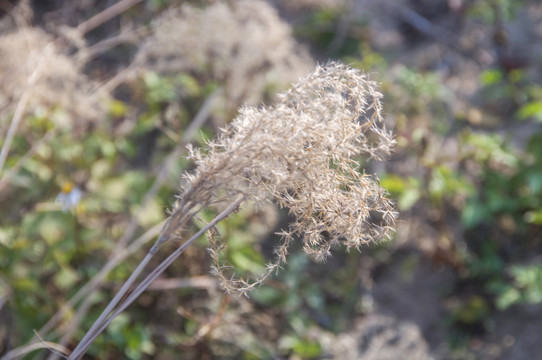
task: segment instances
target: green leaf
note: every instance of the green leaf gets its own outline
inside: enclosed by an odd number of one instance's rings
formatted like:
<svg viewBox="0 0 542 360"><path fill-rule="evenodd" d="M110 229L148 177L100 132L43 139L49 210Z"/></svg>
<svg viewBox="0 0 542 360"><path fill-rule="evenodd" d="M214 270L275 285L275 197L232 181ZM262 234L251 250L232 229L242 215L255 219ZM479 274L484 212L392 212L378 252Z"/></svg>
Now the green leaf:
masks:
<svg viewBox="0 0 542 360"><path fill-rule="evenodd" d="M269 286L263 286L255 289L251 294L251 298L258 303L267 306L275 305L280 304L283 296L280 290Z"/></svg>
<svg viewBox="0 0 542 360"><path fill-rule="evenodd" d="M413 207L416 203L421 197L421 193L419 183L417 179L411 177L404 179L398 176L394 175L389 175L381 180L381 185L389 191L393 196L398 198L398 205L400 210L407 210Z"/></svg>
<svg viewBox="0 0 542 360"><path fill-rule="evenodd" d="M455 312L454 317L459 321L464 324L470 325L481 321L488 315L490 310L487 301L483 297L474 295Z"/></svg>
<svg viewBox="0 0 542 360"><path fill-rule="evenodd" d="M524 220L528 223L538 225L542 225L542 209L538 209L540 210L530 211L524 214Z"/></svg>
<svg viewBox="0 0 542 360"><path fill-rule="evenodd" d="M404 179L396 175L389 175L387 176L382 178L381 181L381 185L385 188L392 194L398 194L402 193L405 189L406 185Z"/></svg>
<svg viewBox="0 0 542 360"><path fill-rule="evenodd" d="M465 206L461 214L461 218L462 222L467 229L473 228L490 217L490 215L487 207L482 204L475 201L469 201Z"/></svg>
<svg viewBox="0 0 542 360"><path fill-rule="evenodd" d="M299 341L294 345L293 350L294 352L303 358L315 358L320 355L322 350L320 344L315 341L304 340L306 341Z"/></svg>
<svg viewBox="0 0 542 360"><path fill-rule="evenodd" d="M40 214L37 218L37 228L39 233L49 246L56 244L61 241L73 241L73 227L71 215L58 212L47 212L49 213Z"/></svg>
<svg viewBox="0 0 542 360"><path fill-rule="evenodd" d="M486 86L496 84L502 81L503 77L503 75L501 71L496 69L490 69L492 70L487 70L482 72L480 75L480 80L482 84Z"/></svg>
<svg viewBox="0 0 542 360"><path fill-rule="evenodd" d="M119 100L114 100L110 102L109 107L109 111L113 117L121 117L125 115L126 115L128 109L127 104Z"/></svg>
<svg viewBox="0 0 542 360"><path fill-rule="evenodd" d="M79 279L79 274L72 268L67 266L63 266L59 272L54 276L55 284L61 289L66 289L74 285Z"/></svg>
<svg viewBox="0 0 542 360"><path fill-rule="evenodd" d="M262 256L252 248L248 246L243 248L234 250L230 256L232 264L238 269L255 273L260 273L264 271L263 260Z"/></svg>
<svg viewBox="0 0 542 360"><path fill-rule="evenodd" d="M514 304L519 302L521 298L521 294L520 293L517 289L510 287L503 293L497 298L496 303L497 308L501 310L505 310L506 309Z"/></svg>
<svg viewBox="0 0 542 360"><path fill-rule="evenodd" d="M163 220L165 215L165 206L157 199L151 199L146 205L144 209L138 206L133 207L132 212L135 215L137 215L138 222L142 227L147 228L152 226Z"/></svg>
<svg viewBox="0 0 542 360"><path fill-rule="evenodd" d="M306 339L293 335L287 335L282 337L279 341L279 345L281 348L291 350L295 353L302 358L306 359L315 358L321 355L322 350L320 344L315 341Z"/></svg>
<svg viewBox="0 0 542 360"><path fill-rule="evenodd" d="M196 78L187 74L179 74L176 78L176 82L180 84L182 87L183 91L185 91L188 95L193 96L200 96L202 90Z"/></svg>
<svg viewBox="0 0 542 360"><path fill-rule="evenodd" d="M160 77L159 75L153 72L147 72L144 76L144 82L148 89L148 100L150 104L155 104L157 103L174 101L177 96L175 89L171 81L165 78Z"/></svg>
<svg viewBox="0 0 542 360"><path fill-rule="evenodd" d="M517 112L517 117L522 120L524 120L528 118L534 118L537 122L542 122L542 101L536 101L527 104L521 107Z"/></svg>

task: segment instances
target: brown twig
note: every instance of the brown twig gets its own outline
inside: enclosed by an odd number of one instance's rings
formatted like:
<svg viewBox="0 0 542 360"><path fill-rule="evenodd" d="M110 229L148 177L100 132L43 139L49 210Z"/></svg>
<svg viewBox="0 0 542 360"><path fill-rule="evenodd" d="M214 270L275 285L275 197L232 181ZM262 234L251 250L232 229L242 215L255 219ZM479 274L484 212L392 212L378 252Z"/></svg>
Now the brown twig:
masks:
<svg viewBox="0 0 542 360"><path fill-rule="evenodd" d="M147 29L136 29L132 31L123 31L119 34L113 37L108 38L100 41L86 48L84 54L86 62L87 61L108 50L119 45L127 43L134 43L141 39L148 31Z"/></svg>
<svg viewBox="0 0 542 360"><path fill-rule="evenodd" d="M12 141L18 129L18 127L23 117L26 107L31 96L31 91L38 79L40 75L42 68L42 62L40 62L31 75L28 81L26 88L23 93L18 103L7 133L2 147L0 151L0 174L1 174L11 146Z"/></svg>
<svg viewBox="0 0 542 360"><path fill-rule="evenodd" d="M434 24L426 18L415 11L403 5L393 2L386 2L380 5L386 10L390 11L400 18L400 19L408 24L424 35L444 45L454 51L479 64L480 62L473 53L467 51L460 46L457 36L453 33L444 28Z"/></svg>
<svg viewBox="0 0 542 360"><path fill-rule="evenodd" d="M101 25L111 19L119 15L133 6L143 1L144 0L120 0L120 1L108 8L99 13L87 20L77 26L77 29L81 35L83 35Z"/></svg>
<svg viewBox="0 0 542 360"><path fill-rule="evenodd" d="M208 289L216 287L217 283L216 279L209 276L194 276L196 277L185 278L181 278L159 279L154 282L149 286L148 290L158 291L179 289L184 288L191 288Z"/></svg>

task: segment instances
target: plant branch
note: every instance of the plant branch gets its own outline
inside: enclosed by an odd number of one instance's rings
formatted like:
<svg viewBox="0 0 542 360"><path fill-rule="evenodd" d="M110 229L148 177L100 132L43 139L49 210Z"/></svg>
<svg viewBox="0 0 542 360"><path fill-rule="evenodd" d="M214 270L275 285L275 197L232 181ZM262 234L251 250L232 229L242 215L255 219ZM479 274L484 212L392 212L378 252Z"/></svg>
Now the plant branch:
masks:
<svg viewBox="0 0 542 360"><path fill-rule="evenodd" d="M386 10L395 13L398 17L424 35L444 45L450 49L460 54L466 58L473 61L478 64L480 63L475 54L462 48L460 45L456 35L450 31L440 26L433 24L432 22L415 11L405 6L395 2L387 2L381 6Z"/></svg>
<svg viewBox="0 0 542 360"><path fill-rule="evenodd" d="M114 297L109 303L81 341L79 344L74 350L72 355L77 354L82 350L80 346L86 342L96 331L100 327L101 323L105 321L109 315L116 306L122 299L130 289L133 284L137 279L143 270L151 259L154 254L148 253L145 257L139 264L128 279ZM69 359L73 359L71 355Z"/></svg>
<svg viewBox="0 0 542 360"><path fill-rule="evenodd" d="M100 54L112 48L122 44L129 43L137 43L143 36L147 34L148 30L144 29L136 29L133 31L124 31L117 35L100 41L86 48L84 56L87 61L94 58Z"/></svg>
<svg viewBox="0 0 542 360"><path fill-rule="evenodd" d="M24 346L13 349L1 357L0 360L10 360L18 358L33 351L46 348L51 350L52 349L64 353L69 354L69 349L62 347L54 342L44 341L37 341L32 343L31 343Z"/></svg>
<svg viewBox="0 0 542 360"><path fill-rule="evenodd" d="M22 95L16 107L14 115L7 133L1 150L0 151L0 174L1 174L6 160L14 137L17 131L19 125L23 117L27 105L31 95L31 91L37 81L40 74L42 66L42 62L41 61L32 73L28 81L27 86Z"/></svg>
<svg viewBox="0 0 542 360"><path fill-rule="evenodd" d="M81 35L83 35L92 30L122 13L143 0L121 0L115 4L83 22L77 26L77 29Z"/></svg>
<svg viewBox="0 0 542 360"><path fill-rule="evenodd" d="M159 291L187 288L212 289L216 287L217 283L216 279L209 276L194 276L196 277L182 278L177 278L159 279L154 282L149 286L148 290Z"/></svg>

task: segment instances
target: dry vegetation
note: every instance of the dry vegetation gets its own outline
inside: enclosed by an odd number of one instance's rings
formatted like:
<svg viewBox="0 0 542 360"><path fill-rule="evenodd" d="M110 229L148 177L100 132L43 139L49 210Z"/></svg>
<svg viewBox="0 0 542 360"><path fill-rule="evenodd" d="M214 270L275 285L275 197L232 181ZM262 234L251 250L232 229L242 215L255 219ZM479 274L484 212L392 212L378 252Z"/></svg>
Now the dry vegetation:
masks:
<svg viewBox="0 0 542 360"><path fill-rule="evenodd" d="M71 352L70 359L153 359L471 359L530 359L541 351L533 318L542 314L542 266L540 262L542 213L542 87L540 83L542 8L537 1L373 0L273 0L201 1L121 0L49 1L11 0L0 6L0 239L0 359L56 359Z"/></svg>

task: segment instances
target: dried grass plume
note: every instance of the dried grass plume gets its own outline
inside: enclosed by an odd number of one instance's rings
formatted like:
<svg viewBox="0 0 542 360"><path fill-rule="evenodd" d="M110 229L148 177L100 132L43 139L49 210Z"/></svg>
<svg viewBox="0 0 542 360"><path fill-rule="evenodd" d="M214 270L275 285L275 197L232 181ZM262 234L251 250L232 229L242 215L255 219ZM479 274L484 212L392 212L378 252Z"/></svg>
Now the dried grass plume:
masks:
<svg viewBox="0 0 542 360"><path fill-rule="evenodd" d="M290 27L282 21L274 8L264 1L258 0L240 0L235 2L218 1L204 8L199 8L189 4L167 12L153 23L153 33L140 49L136 58L136 63L163 74L191 72L225 84L226 105L236 108L242 103L252 105L260 102L263 94L270 85L281 88L294 81L314 66L308 55L292 37Z"/></svg>
<svg viewBox="0 0 542 360"><path fill-rule="evenodd" d="M25 92L29 92L26 114L41 111L46 113L59 109L63 109L74 119L80 122L85 120L89 121L104 116L103 98L89 96L93 91L93 84L87 77L83 75L79 64L71 57L63 53L52 37L39 28L22 27L5 34L0 34L0 72L2 76L0 83L0 117L7 121Z"/></svg>
<svg viewBox="0 0 542 360"><path fill-rule="evenodd" d="M228 203L239 197L256 204L270 201L288 210L296 221L281 233L283 243L276 248L277 261L269 265L266 276L286 261L287 247L295 237L301 238L306 252L319 260L325 260L334 244L357 248L390 236L396 216L392 203L386 196L376 177L363 172L358 161L360 157L382 160L389 155L394 142L392 135L385 127L382 115L381 95L376 89L376 84L370 81L359 71L334 62L322 67L318 66L312 74L298 82L292 89L280 95L276 105L258 108L250 107L242 108L237 118L212 141L208 145L208 150L191 150L197 169L186 177L178 200L181 207L207 207ZM221 265L217 264L214 272L221 278L226 289L246 291L260 282L249 283L226 276ZM221 241L211 234L211 253L217 262Z"/></svg>

